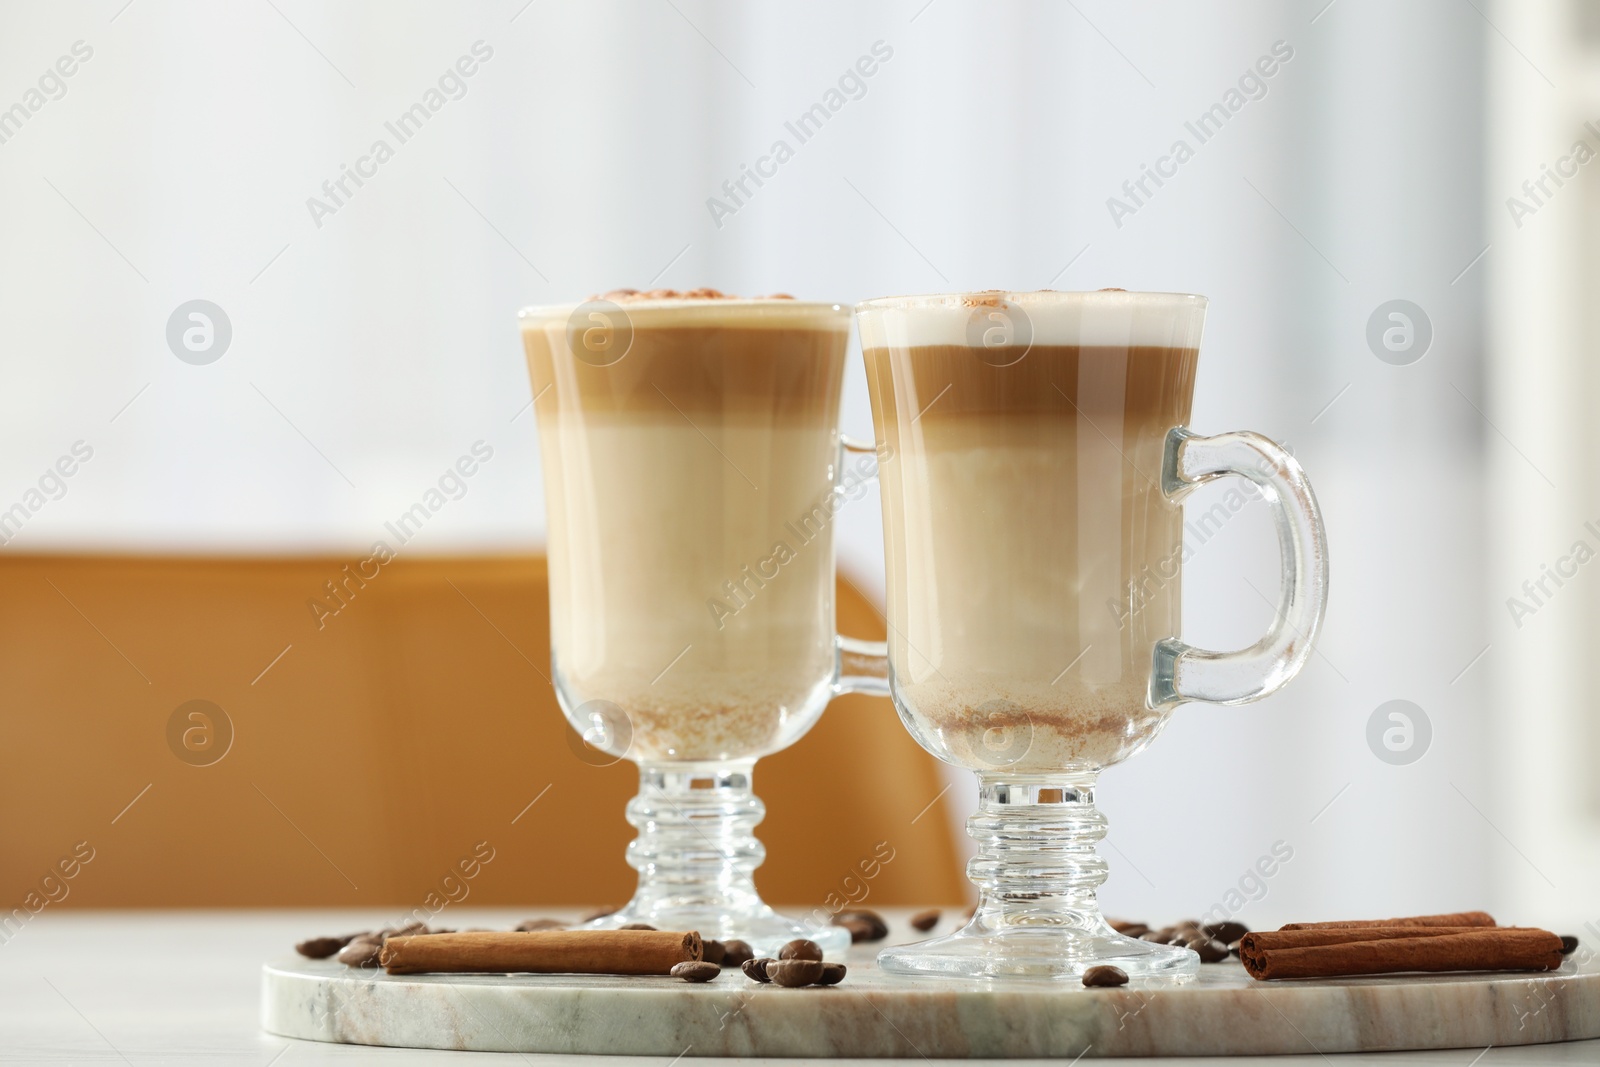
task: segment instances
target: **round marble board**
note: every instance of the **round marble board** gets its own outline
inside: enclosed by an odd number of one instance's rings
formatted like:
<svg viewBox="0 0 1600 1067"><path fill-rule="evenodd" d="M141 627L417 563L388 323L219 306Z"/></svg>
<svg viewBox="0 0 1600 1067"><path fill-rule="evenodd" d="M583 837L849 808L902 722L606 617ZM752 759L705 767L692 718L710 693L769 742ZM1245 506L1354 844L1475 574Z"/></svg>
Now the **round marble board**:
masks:
<svg viewBox="0 0 1600 1067"><path fill-rule="evenodd" d="M1600 961L1566 962L1559 971L1256 982L1234 961L1203 966L1196 982L1093 989L1057 984L1000 984L887 976L872 964L880 945L860 945L848 955L849 975L841 986L788 989L752 982L735 968L704 985L667 977L508 975L394 976L301 958L263 967L262 1016L264 1029L287 1037L372 1045L503 1052L786 1057L1089 1057L1325 1053L1533 1044L1600 1037Z"/></svg>

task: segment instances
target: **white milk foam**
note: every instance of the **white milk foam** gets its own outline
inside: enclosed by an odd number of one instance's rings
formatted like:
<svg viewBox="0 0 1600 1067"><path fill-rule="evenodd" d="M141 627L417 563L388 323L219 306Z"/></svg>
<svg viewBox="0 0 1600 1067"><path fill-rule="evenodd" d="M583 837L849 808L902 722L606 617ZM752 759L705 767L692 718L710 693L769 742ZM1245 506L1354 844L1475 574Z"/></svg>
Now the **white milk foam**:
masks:
<svg viewBox="0 0 1600 1067"><path fill-rule="evenodd" d="M1091 292L986 292L882 298L857 305L857 311L872 313L860 317L862 348L901 348L968 344L974 330L983 331L991 313L1006 314L1031 326L1033 344L1104 347L1198 348L1200 328L1208 299L1196 295L1103 290Z"/></svg>

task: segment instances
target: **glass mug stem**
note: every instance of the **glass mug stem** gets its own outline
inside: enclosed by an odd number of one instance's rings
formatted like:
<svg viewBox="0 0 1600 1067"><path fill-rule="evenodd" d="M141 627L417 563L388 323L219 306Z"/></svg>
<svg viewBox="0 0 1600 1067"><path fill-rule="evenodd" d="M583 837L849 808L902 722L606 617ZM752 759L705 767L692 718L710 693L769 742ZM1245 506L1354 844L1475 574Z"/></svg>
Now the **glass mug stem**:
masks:
<svg viewBox="0 0 1600 1067"><path fill-rule="evenodd" d="M1096 772L1066 775L1016 777L979 773L979 809L968 820L967 831L977 844L977 853L968 865L968 876L979 891L979 902L970 921L960 931L930 941L885 949L879 956L880 967L895 973L985 978L1014 977L1046 979L1076 978L1091 966L1110 964L1142 977L1184 979L1195 971L1196 956L1187 949L1133 939L1117 933L1102 916L1096 894L1108 875L1108 866L1096 850L1109 825L1095 804Z"/></svg>
<svg viewBox="0 0 1600 1067"><path fill-rule="evenodd" d="M977 918L989 925L1058 925L1099 932L1104 925L1096 900L1096 890L1108 877L1108 866L1095 849L1107 833L1107 820L1094 804L1096 774L1060 779L1015 781L980 775L978 810L968 819L967 830L979 849L968 865L968 876L981 893Z"/></svg>
<svg viewBox="0 0 1600 1067"><path fill-rule="evenodd" d="M765 859L765 849L753 832L765 814L765 806L751 789L754 759L715 764L641 763L639 793L627 806L627 820L639 833L627 848L627 863L639 872L638 889L628 910L635 920L648 923L668 912L759 907L761 903L753 882L753 872Z"/></svg>

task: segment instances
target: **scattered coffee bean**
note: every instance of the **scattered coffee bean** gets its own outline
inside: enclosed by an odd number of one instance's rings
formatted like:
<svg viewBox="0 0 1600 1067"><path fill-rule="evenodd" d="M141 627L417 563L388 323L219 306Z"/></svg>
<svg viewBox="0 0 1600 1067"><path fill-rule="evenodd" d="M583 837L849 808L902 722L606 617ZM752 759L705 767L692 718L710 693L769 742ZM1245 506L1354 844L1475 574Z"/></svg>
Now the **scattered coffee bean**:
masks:
<svg viewBox="0 0 1600 1067"><path fill-rule="evenodd" d="M674 965L670 970L671 975L682 979L688 982L707 982L717 977L722 969L716 964L703 961L684 961Z"/></svg>
<svg viewBox="0 0 1600 1067"><path fill-rule="evenodd" d="M1123 970L1117 967L1108 965L1099 965L1087 969L1082 976L1082 984L1086 987L1115 987L1127 984L1128 976Z"/></svg>
<svg viewBox="0 0 1600 1067"><path fill-rule="evenodd" d="M823 986L836 985L843 981L847 969L844 963L822 963L822 974L815 984Z"/></svg>
<svg viewBox="0 0 1600 1067"><path fill-rule="evenodd" d="M514 931L525 932L531 932L551 930L562 930L566 929L567 924L561 921L549 918L537 918L523 921L514 927Z"/></svg>
<svg viewBox="0 0 1600 1067"><path fill-rule="evenodd" d="M383 941L375 937L362 937L351 940L338 954L338 961L350 967L366 968L378 966Z"/></svg>
<svg viewBox="0 0 1600 1067"><path fill-rule="evenodd" d="M911 926L918 931L926 932L934 928L941 919L941 910L936 908L922 911L912 916L909 921Z"/></svg>
<svg viewBox="0 0 1600 1067"><path fill-rule="evenodd" d="M748 959L740 967L746 976L758 982L765 984L771 981L767 971L768 966L776 961L766 957Z"/></svg>
<svg viewBox="0 0 1600 1067"><path fill-rule="evenodd" d="M1243 924L1232 920L1203 925L1200 929L1209 937L1226 945L1239 941L1250 930Z"/></svg>
<svg viewBox="0 0 1600 1067"><path fill-rule="evenodd" d="M1136 938L1140 937L1151 929L1147 924L1127 921L1111 920L1108 924L1121 935Z"/></svg>
<svg viewBox="0 0 1600 1067"><path fill-rule="evenodd" d="M1561 955L1568 955L1574 952L1579 944L1578 938L1572 935L1561 935Z"/></svg>
<svg viewBox="0 0 1600 1067"><path fill-rule="evenodd" d="M789 942L780 949L779 960L784 961L794 960L819 962L823 960L823 954L821 948L813 941L806 939L797 939Z"/></svg>
<svg viewBox="0 0 1600 1067"><path fill-rule="evenodd" d="M1227 959L1229 954L1227 947L1220 942L1202 935L1185 942L1185 946L1198 954L1202 963L1214 963Z"/></svg>
<svg viewBox="0 0 1600 1067"><path fill-rule="evenodd" d="M1159 931L1152 930L1135 936L1140 940L1155 943L1165 943L1165 936Z"/></svg>
<svg viewBox="0 0 1600 1067"><path fill-rule="evenodd" d="M644 923L630 923L618 927L619 930L648 931L653 931L657 929L652 925Z"/></svg>
<svg viewBox="0 0 1600 1067"><path fill-rule="evenodd" d="M735 939L723 943L723 955L720 962L723 967L730 967L741 966L754 959L753 950L749 944L742 940Z"/></svg>
<svg viewBox="0 0 1600 1067"><path fill-rule="evenodd" d="M712 939L703 939L702 961L714 964L720 967L724 962L726 947L723 942Z"/></svg>
<svg viewBox="0 0 1600 1067"><path fill-rule="evenodd" d="M352 934L341 937L318 937L305 940L295 945L296 951L302 956L313 959L324 959L336 954L359 935Z"/></svg>
<svg viewBox="0 0 1600 1067"><path fill-rule="evenodd" d="M616 906L602 906L583 915L580 921L585 922L593 921L616 913L621 908Z"/></svg>
<svg viewBox="0 0 1600 1067"><path fill-rule="evenodd" d="M772 982L785 987L796 988L814 984L822 978L824 971L824 964L820 959L788 958L770 963L767 968L768 975Z"/></svg>
<svg viewBox="0 0 1600 1067"><path fill-rule="evenodd" d="M888 925L881 915L869 909L854 909L840 912L832 919L833 924L851 930L853 943L877 941L888 936Z"/></svg>
<svg viewBox="0 0 1600 1067"><path fill-rule="evenodd" d="M377 932L378 937L389 937L410 936L424 934L429 930L425 923L414 921L397 927L387 927Z"/></svg>

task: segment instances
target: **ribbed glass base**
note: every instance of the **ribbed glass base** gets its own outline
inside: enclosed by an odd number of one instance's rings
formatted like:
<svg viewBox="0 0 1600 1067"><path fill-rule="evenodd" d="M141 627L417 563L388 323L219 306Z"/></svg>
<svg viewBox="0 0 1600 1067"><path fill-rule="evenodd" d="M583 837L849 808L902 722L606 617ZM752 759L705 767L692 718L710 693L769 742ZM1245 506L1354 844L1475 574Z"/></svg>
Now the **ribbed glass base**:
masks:
<svg viewBox="0 0 1600 1067"><path fill-rule="evenodd" d="M636 894L621 910L587 924L590 929L614 929L633 923L644 923L664 930L696 930L706 939L747 941L757 955L775 955L784 943L800 937L816 941L831 957L843 952L851 944L848 931L830 924L826 914L812 919L784 917L763 903L753 883L753 872L765 858L765 849L753 832L766 810L750 786L754 760L715 764L640 764L641 789L627 807L628 820L640 833L628 847L627 861L640 873Z"/></svg>
<svg viewBox="0 0 1600 1067"><path fill-rule="evenodd" d="M1078 980L1091 966L1114 965L1132 977L1189 980L1199 971L1199 956L1187 949L1134 939L1116 933L1101 915L1095 892L1108 873L1095 848L1106 832L1106 820L1094 805L1095 774L1007 779L980 776L980 805L967 827L980 848L968 867L969 876L980 891L980 904L971 921L958 932L928 941L887 949L878 956L880 967L891 973L979 978L1024 978Z"/></svg>

